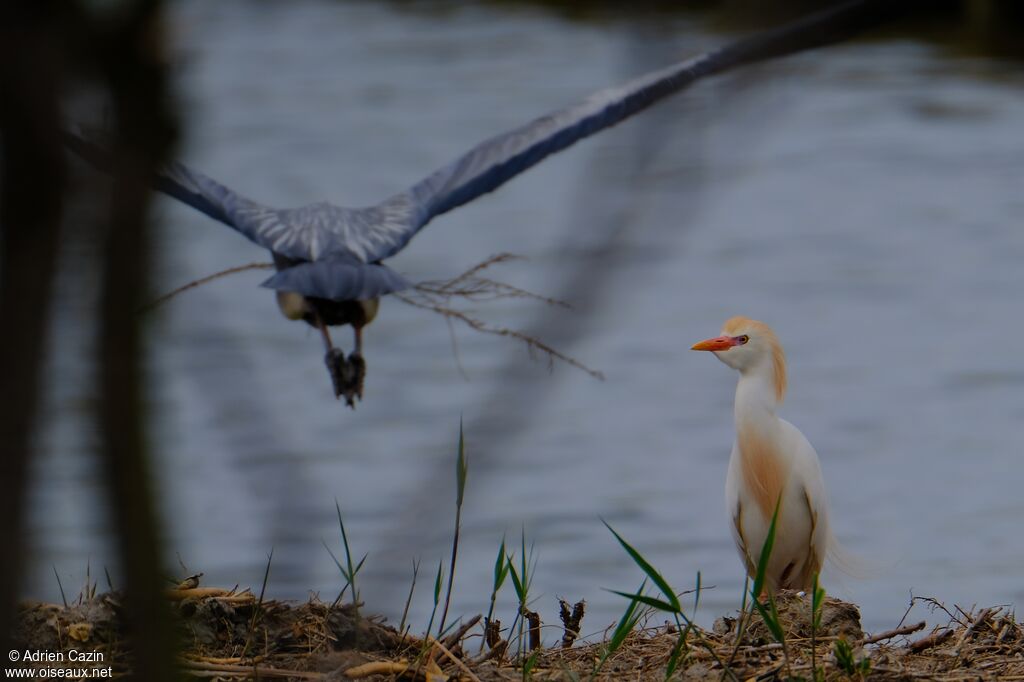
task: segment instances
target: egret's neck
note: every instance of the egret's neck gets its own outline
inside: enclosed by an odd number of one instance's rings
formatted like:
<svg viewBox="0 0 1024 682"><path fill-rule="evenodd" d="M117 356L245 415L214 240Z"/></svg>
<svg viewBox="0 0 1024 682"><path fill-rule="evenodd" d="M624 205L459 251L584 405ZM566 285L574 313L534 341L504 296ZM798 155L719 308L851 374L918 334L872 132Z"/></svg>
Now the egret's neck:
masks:
<svg viewBox="0 0 1024 682"><path fill-rule="evenodd" d="M737 433L752 428L758 431L777 428L778 420L776 416L777 401L774 378L770 371L761 371L753 370L741 373L737 386L734 407Z"/></svg>
<svg viewBox="0 0 1024 682"><path fill-rule="evenodd" d="M764 518L771 518L776 505L780 500L789 469L789 460L780 447L781 425L775 413L777 402L774 378L771 372L746 371L742 373L737 386L735 402L735 421L739 464L746 488L756 502Z"/></svg>

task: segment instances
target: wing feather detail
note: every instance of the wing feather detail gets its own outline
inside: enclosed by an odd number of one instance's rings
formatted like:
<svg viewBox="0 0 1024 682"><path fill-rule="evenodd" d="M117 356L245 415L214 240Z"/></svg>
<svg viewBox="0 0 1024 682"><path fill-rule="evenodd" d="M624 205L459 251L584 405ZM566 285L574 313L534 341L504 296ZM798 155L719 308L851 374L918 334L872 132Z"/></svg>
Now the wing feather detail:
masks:
<svg viewBox="0 0 1024 682"><path fill-rule="evenodd" d="M322 202L292 209L276 209L253 201L198 172L174 162L154 181L157 189L234 228L254 242L292 260L311 261L345 255L369 264L396 254L422 228L435 217L494 190L512 178L576 142L627 119L706 76L717 74L740 65L782 56L836 42L889 17L905 5L887 0L852 0L776 29L766 31L728 46L642 75L624 84L596 92L575 105L553 113L485 141L405 191L371 207L353 209ZM100 167L110 170L110 156L76 135L65 136L70 148Z"/></svg>
<svg viewBox="0 0 1024 682"><path fill-rule="evenodd" d="M368 260L384 259L399 251L423 227L435 217L496 189L513 177L580 140L617 124L666 97L682 90L700 79L743 64L787 55L840 40L887 17L898 3L882 0L856 0L819 12L780 28L766 31L724 47L642 75L624 84L598 91L575 105L538 118L527 124L483 142L404 192L382 203L379 208L400 207L398 218L409 221L373 223L375 249L366 253Z"/></svg>

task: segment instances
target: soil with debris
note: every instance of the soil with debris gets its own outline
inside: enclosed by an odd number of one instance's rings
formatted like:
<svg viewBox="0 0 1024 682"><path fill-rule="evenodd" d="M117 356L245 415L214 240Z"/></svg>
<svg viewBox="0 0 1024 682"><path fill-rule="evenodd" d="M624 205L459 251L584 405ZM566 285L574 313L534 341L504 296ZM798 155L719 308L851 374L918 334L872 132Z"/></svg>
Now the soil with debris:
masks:
<svg viewBox="0 0 1024 682"><path fill-rule="evenodd" d="M739 616L719 618L712 630L678 628L674 625L636 628L612 651L609 641L576 643L585 604L562 605L564 636L550 647L517 653L519 640L507 641L496 622L484 629L478 615L441 640L403 635L377 618L363 616L352 604L332 605L313 600L298 605L259 600L248 590L239 592L188 584L169 591L168 597L178 612L184 673L207 679L382 680L519 680L525 676L535 680L664 680L670 660L678 660L671 679L841 679L1024 680L1024 626L1002 607L971 612L953 609L948 625L924 632L924 622L870 635L862 632L857 606L827 598L816 627L812 627L810 596L794 593L778 594L777 605L785 636L781 644L758 615L748 616L738 643ZM74 667L112 667L114 676L127 671L131 645L125 640L121 614L121 595L113 592L91 596L67 607L38 603L24 603L15 636L19 651L63 652L65 661L72 650L101 652L103 660ZM528 612L525 623L538 629L538 637L523 636L523 647L539 642L539 618ZM38 667L70 667L69 663L31 663Z"/></svg>

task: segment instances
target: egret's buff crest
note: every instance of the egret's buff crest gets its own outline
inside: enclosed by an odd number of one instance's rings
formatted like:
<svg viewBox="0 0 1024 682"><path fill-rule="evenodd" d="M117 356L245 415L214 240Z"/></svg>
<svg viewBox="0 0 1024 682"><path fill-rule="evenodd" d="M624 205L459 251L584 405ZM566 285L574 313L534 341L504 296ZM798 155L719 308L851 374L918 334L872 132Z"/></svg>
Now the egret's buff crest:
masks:
<svg viewBox="0 0 1024 682"><path fill-rule="evenodd" d="M722 335L736 336L746 334L763 340L770 346L773 368L775 393L776 399L779 404L783 402L787 386L787 380L785 354L779 341L773 330L765 323L742 316L735 316L726 321L722 329Z"/></svg>

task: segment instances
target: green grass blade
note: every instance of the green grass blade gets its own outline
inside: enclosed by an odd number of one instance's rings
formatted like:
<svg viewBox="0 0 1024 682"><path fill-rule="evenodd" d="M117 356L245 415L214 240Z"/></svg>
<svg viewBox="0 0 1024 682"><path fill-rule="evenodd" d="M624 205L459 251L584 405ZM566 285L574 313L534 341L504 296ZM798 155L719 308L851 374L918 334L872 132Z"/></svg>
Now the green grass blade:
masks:
<svg viewBox="0 0 1024 682"><path fill-rule="evenodd" d="M459 439L456 464L457 486L457 506L461 507L463 503L465 489L468 471L468 467L465 454L463 424L460 417Z"/></svg>
<svg viewBox="0 0 1024 682"><path fill-rule="evenodd" d="M521 604L524 601L525 595L522 582L516 570L511 557L509 557L507 566L509 570L508 573L512 580L514 589Z"/></svg>
<svg viewBox="0 0 1024 682"><path fill-rule="evenodd" d="M610 592L636 602L642 603L646 605L667 613L674 614L677 612L671 603L650 596L637 593L629 593L612 590L607 590Z"/></svg>
<svg viewBox="0 0 1024 682"><path fill-rule="evenodd" d="M614 653L633 629L640 616L636 612L639 601L632 598L627 608L616 627L608 646L608 654ZM638 589L637 594L642 594L647 584L646 577Z"/></svg>
<svg viewBox="0 0 1024 682"><path fill-rule="evenodd" d="M604 649L591 674L590 679L593 680L609 658L619 649L641 618L642 612L637 609L639 601L632 598L618 623L611 639ZM642 594L646 587L648 578L644 578L636 594Z"/></svg>
<svg viewBox="0 0 1024 682"><path fill-rule="evenodd" d="M697 572L696 581L694 603L693 619L697 619L697 612L699 608L700 599L702 586L702 579L701 572L699 571Z"/></svg>
<svg viewBox="0 0 1024 682"><path fill-rule="evenodd" d="M531 550L528 554L525 544L525 525L521 529L521 545L520 568L520 577L524 595L528 595L532 579L531 558L533 554L533 545L531 545Z"/></svg>
<svg viewBox="0 0 1024 682"><path fill-rule="evenodd" d="M823 611L822 607L826 596L826 591L819 585L817 573L814 578L813 586L812 601L813 626L815 631L820 629L821 620Z"/></svg>
<svg viewBox="0 0 1024 682"><path fill-rule="evenodd" d="M765 583L766 577L766 572L774 544L779 510L781 503L781 494L775 507L772 519L766 539L762 547L757 566L753 589L753 595L755 600L759 599Z"/></svg>
<svg viewBox="0 0 1024 682"><path fill-rule="evenodd" d="M438 568L436 573L433 597L435 607L439 602L442 585L443 571L443 562L439 560Z"/></svg>
<svg viewBox="0 0 1024 682"><path fill-rule="evenodd" d="M852 648L843 638L835 640L833 646L833 652L835 656L837 666L844 672L851 676L855 674L856 670Z"/></svg>
<svg viewBox="0 0 1024 682"><path fill-rule="evenodd" d="M336 509L342 536L343 544L346 555L347 566L352 567L352 559L346 531L343 521L338 500L336 498Z"/></svg>
<svg viewBox="0 0 1024 682"><path fill-rule="evenodd" d="M506 555L506 546L505 537L503 536L500 548L496 557L494 569L493 592L496 593L502 586L509 572L509 559Z"/></svg>
<svg viewBox="0 0 1024 682"><path fill-rule="evenodd" d="M602 519L602 522L615 537L621 545L634 561L644 572L659 589L669 601L671 605L670 612L682 612L681 606L672 588L657 570L634 548L619 535L607 522Z"/></svg>
<svg viewBox="0 0 1024 682"><path fill-rule="evenodd" d="M66 598L64 590L55 565L53 565L53 571L58 584L59 589L61 594L63 604L65 609L69 608Z"/></svg>
<svg viewBox="0 0 1024 682"><path fill-rule="evenodd" d="M405 629L409 611L413 597L417 580L419 568L419 559L413 559L412 564L413 571L411 583L398 631L404 640L406 631Z"/></svg>
<svg viewBox="0 0 1024 682"><path fill-rule="evenodd" d="M784 633L777 616L773 615L772 610L764 605L761 601L755 599L754 605L774 638L780 644L784 642Z"/></svg>
<svg viewBox="0 0 1024 682"><path fill-rule="evenodd" d="M668 660L665 676L666 681L670 679L677 668L683 657L682 655L684 650L685 638L686 632L681 630Z"/></svg>

